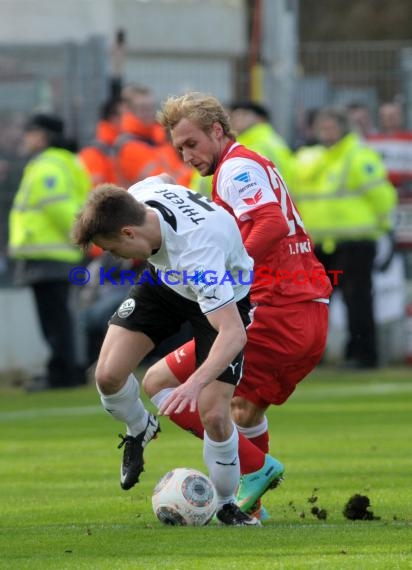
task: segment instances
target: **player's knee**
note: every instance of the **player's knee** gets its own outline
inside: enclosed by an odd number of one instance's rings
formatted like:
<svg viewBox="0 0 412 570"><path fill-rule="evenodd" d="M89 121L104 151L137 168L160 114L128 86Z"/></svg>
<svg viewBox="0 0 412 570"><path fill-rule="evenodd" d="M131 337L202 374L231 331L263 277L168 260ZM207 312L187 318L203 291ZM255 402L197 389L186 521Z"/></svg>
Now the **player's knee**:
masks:
<svg viewBox="0 0 412 570"><path fill-rule="evenodd" d="M227 427L228 423L228 419L226 414L219 408L215 407L207 410L203 410L201 414L201 420L206 432L212 440L219 441L226 439L228 429Z"/></svg>
<svg viewBox="0 0 412 570"><path fill-rule="evenodd" d="M147 395L150 398L165 388L175 387L179 385L179 383L162 361L160 361L149 368L142 380L142 385L143 389Z"/></svg>
<svg viewBox="0 0 412 570"><path fill-rule="evenodd" d="M147 396L151 398L162 389L162 382L156 366L154 365L147 370L142 380L142 387Z"/></svg>
<svg viewBox="0 0 412 570"><path fill-rule="evenodd" d="M243 426L250 422L252 413L247 401L242 398L238 397L233 397L231 404L231 412L232 418L237 425Z"/></svg>
<svg viewBox="0 0 412 570"><path fill-rule="evenodd" d="M98 389L101 393L106 395L113 394L120 390L124 381L116 375L113 370L112 370L103 363L98 363L96 367L95 374L95 379L96 385Z"/></svg>
<svg viewBox="0 0 412 570"><path fill-rule="evenodd" d="M256 426L262 421L263 421L265 410L257 407L256 405L242 398L238 397L234 397L231 403L231 412L233 421L239 426L247 428Z"/></svg>
<svg viewBox="0 0 412 570"><path fill-rule="evenodd" d="M243 409L239 408L234 408L236 409L232 409L232 418L236 425L243 427L249 427L253 426L253 415L250 410Z"/></svg>

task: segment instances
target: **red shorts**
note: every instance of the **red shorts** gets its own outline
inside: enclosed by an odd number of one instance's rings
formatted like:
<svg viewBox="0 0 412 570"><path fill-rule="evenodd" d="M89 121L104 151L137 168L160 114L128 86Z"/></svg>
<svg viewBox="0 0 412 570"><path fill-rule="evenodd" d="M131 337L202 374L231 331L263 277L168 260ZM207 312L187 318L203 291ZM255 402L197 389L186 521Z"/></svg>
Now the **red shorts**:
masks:
<svg viewBox="0 0 412 570"><path fill-rule="evenodd" d="M245 359L242 379L233 394L243 398L264 409L271 404L279 405L285 402L294 391L297 384L307 376L320 361L325 350L328 330L328 305L320 302L308 301L279 307L269 306L259 306L255 309L253 323L247 328L248 340L244 350ZM193 340L166 356L166 361L172 372L182 384L195 370L195 345Z"/></svg>

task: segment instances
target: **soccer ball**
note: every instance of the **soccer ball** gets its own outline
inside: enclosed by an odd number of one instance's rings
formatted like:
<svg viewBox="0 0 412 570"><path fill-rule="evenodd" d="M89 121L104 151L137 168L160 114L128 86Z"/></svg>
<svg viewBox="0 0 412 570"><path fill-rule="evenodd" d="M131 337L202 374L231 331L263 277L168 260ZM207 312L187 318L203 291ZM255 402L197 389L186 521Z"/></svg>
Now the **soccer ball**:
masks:
<svg viewBox="0 0 412 570"><path fill-rule="evenodd" d="M179 526L202 526L209 523L216 511L217 505L217 497L215 488L209 478L200 471L190 468L176 468L163 476L157 484L152 495L152 506L155 514L160 521L165 524Z"/></svg>

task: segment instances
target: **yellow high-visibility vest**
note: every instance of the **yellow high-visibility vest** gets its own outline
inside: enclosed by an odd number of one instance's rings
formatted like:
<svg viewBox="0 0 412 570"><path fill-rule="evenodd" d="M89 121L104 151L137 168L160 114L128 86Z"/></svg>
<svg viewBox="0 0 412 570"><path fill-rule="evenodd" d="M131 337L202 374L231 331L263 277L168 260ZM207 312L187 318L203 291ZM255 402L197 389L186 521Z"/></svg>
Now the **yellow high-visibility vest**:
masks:
<svg viewBox="0 0 412 570"><path fill-rule="evenodd" d="M14 199L9 218L9 256L18 259L35 259L76 262L82 258L82 254L78 248L72 245L70 235L75 216L84 203L91 186L90 178L76 156L67 150L56 148L48 148L27 164L18 190Z"/></svg>
<svg viewBox="0 0 412 570"><path fill-rule="evenodd" d="M289 187L308 232L316 244L365 239L376 240L391 227L391 215L397 202L397 192L389 181L381 157L372 149L363 144L358 136L352 133L347 135L330 148L318 147L310 147L306 150L301 148L295 155L292 165L292 174Z"/></svg>
<svg viewBox="0 0 412 570"><path fill-rule="evenodd" d="M241 144L250 149L264 156L273 162L286 182L288 181L290 167L290 163L292 159L292 152L284 140L273 128L269 123L257 123L244 131L238 135L236 140Z"/></svg>

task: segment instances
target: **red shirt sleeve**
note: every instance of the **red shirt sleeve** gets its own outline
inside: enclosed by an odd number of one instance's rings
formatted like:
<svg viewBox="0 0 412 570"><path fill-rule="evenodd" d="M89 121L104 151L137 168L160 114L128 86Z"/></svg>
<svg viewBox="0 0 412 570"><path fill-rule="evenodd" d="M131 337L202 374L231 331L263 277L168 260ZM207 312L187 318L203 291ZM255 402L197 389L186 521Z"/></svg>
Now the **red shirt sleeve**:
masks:
<svg viewBox="0 0 412 570"><path fill-rule="evenodd" d="M289 226L279 206L279 205L271 203L249 212L248 213L251 219L247 220L241 227L241 231L245 246L248 253L255 261L255 267L263 262L266 258L269 252L275 248L280 240L287 236L289 232Z"/></svg>

